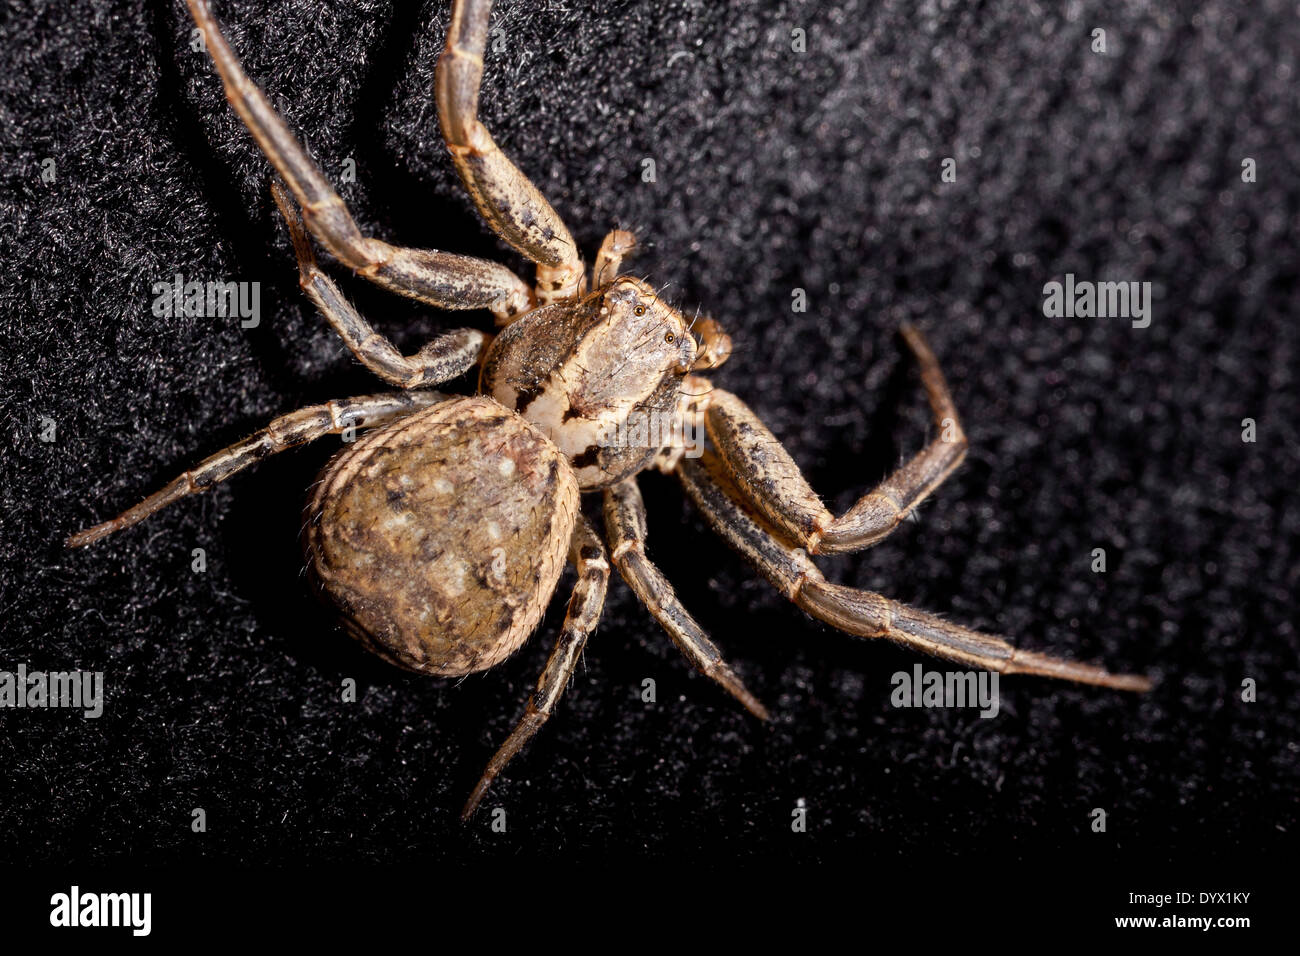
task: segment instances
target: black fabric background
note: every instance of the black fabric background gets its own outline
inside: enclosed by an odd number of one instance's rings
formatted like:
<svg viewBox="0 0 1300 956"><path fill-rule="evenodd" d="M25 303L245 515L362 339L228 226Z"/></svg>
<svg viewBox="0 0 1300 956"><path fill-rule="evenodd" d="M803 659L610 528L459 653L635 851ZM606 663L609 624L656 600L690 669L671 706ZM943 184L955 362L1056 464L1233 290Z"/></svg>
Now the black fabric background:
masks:
<svg viewBox="0 0 1300 956"><path fill-rule="evenodd" d="M973 445L967 464L891 540L864 554L821 562L832 579L883 592L1037 649L1155 675L1159 685L1145 698L1024 677L1002 681L1002 714L891 708L890 675L927 659L835 633L785 603L705 528L670 478L646 476L652 555L776 719L764 727L690 669L620 581L561 710L487 799L509 811L507 834L457 822L460 805L531 691L564 608L557 598L538 636L501 668L457 683L409 676L370 658L338 631L306 590L296 538L304 492L338 440L268 461L226 485L81 552L62 551L62 536L125 508L194 462L304 403L378 390L298 292L290 247L267 196L268 166L234 116L178 2L6 2L0 25L2 407L6 441L0 454L0 668L105 670L107 709L98 721L58 711L0 711L0 832L6 858L35 862L147 863L492 860L532 855L909 859L982 847L1009 858L1051 853L1065 863L1234 857L1292 846L1297 824L1297 270L1297 23L1289 4L1021 4L654 2L499 4L504 50L489 54L482 115L497 139L546 192L591 257L609 227L635 227L646 246L631 268L727 323L738 350L716 379L758 409L833 506L841 509L925 441L933 426L895 331L904 318L922 325L941 359ZM438 134L431 82L446 23L446 2L220 1L215 10L237 52L333 178L351 156L358 180L340 188L365 230L392 240L525 264L484 230L458 185ZM1041 288L1065 275L1153 282L1154 321L1044 318ZM262 323L153 317L151 288L174 275L262 283ZM378 292L333 267L364 312L409 351L458 320ZM343 678L359 681L361 701L338 702ZM808 833L790 832L797 802L808 806ZM957 183L940 183L940 160L957 159ZM1107 574L1088 570L1094 547L1108 551ZM192 808L207 809L208 833L191 833ZM1090 52L1093 28L1107 30L1107 55ZM791 28L807 30L807 53L790 51ZM1106 834L1089 830L1094 807L1109 812ZM657 704L638 698L645 677L657 680ZM1258 182L1241 182L1242 158L1257 161ZM792 289L807 290L808 312L791 312ZM39 441L42 416L58 424L54 443ZM656 160L657 184L640 181L644 157ZM1258 681L1258 702L1239 700L1246 677ZM1245 417L1257 421L1258 442L1240 440Z"/></svg>

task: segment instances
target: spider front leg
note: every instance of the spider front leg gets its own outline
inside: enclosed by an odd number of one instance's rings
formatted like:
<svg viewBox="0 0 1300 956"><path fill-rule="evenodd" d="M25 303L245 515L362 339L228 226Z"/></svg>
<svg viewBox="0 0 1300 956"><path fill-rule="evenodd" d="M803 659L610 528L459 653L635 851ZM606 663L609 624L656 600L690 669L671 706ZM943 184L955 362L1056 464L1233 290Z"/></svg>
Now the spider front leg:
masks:
<svg viewBox="0 0 1300 956"><path fill-rule="evenodd" d="M70 548L91 544L115 532L134 525L180 499L203 492L268 456L299 446L329 434L338 434L348 428L370 427L387 423L444 400L448 396L428 391L413 391L355 397L306 407L275 419L265 428L207 458L196 467L183 473L164 487L116 517L67 537L65 544Z"/></svg>
<svg viewBox="0 0 1300 956"><path fill-rule="evenodd" d="M618 275L624 259L635 251L637 244L634 234L626 230L616 229L608 233L604 239L592 267L592 286L598 288L615 279Z"/></svg>
<svg viewBox="0 0 1300 956"><path fill-rule="evenodd" d="M447 310L489 308L501 325L532 307L532 293L526 284L505 267L489 261L442 252L399 247L362 235L343 201L258 88L251 82L218 28L206 0L187 0L189 9L222 80L228 99L266 156L289 187L301 209L308 230L337 258L362 276L387 289Z"/></svg>
<svg viewBox="0 0 1300 956"><path fill-rule="evenodd" d="M536 295L541 304L581 294L585 278L582 258L566 225L533 183L503 154L477 116L492 0L455 0L444 50L436 65L436 97L443 136L461 179L482 217L505 242L537 265Z"/></svg>
<svg viewBox="0 0 1300 956"><path fill-rule="evenodd" d="M932 442L837 519L806 482L795 462L763 423L738 397L719 389L712 395L706 417L708 434L739 488L786 538L803 546L810 554L854 552L877 543L894 530L963 460L968 446L947 384L932 351L919 331L906 323L900 331L916 359L939 435Z"/></svg>
<svg viewBox="0 0 1300 956"><path fill-rule="evenodd" d="M612 547L613 562L626 582L696 669L722 686L756 716L765 720L770 719L767 710L746 688L699 625L681 604L671 585L645 555L646 517L643 500L634 478L628 478L606 490L604 504L607 537Z"/></svg>
<svg viewBox="0 0 1300 956"><path fill-rule="evenodd" d="M429 343L414 356L403 356L387 338L376 332L345 298L334 282L319 269L296 210L281 185L273 180L271 187L273 197L289 229L299 268L300 286L357 358L372 372L387 382L405 388L431 387L458 377L476 364L490 342L491 337L478 330L466 328L445 333Z"/></svg>
<svg viewBox="0 0 1300 956"><path fill-rule="evenodd" d="M1102 668L1034 652L1019 650L1003 639L973 631L876 594L827 582L804 550L784 542L756 511L745 503L745 497L722 460L710 450L700 458L681 460L677 470L682 484L715 531L788 598L806 612L840 630L861 637L882 637L964 665L1005 673L1027 673L1124 690L1147 691L1151 680L1138 675L1112 674Z"/></svg>
<svg viewBox="0 0 1300 956"><path fill-rule="evenodd" d="M494 780L506 765L538 731L551 715L573 674L588 637L597 625L604 605L610 570L604 546L588 522L579 514L572 536L569 557L577 569L578 577L569 602L563 628L522 719L489 763L462 811L462 821L471 817Z"/></svg>

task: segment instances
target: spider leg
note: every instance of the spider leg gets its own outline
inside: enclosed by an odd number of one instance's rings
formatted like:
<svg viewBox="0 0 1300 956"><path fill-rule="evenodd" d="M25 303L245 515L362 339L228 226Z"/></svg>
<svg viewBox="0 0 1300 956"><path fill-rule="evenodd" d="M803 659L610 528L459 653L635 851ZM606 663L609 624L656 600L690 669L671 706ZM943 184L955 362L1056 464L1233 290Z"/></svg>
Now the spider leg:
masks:
<svg viewBox="0 0 1300 956"><path fill-rule="evenodd" d="M203 492L268 456L309 442L328 434L339 433L350 427L369 427L386 423L446 399L445 395L428 391L413 391L355 397L303 408L275 419L265 428L207 458L196 467L183 473L164 487L116 517L67 537L65 544L70 548L91 544L115 532L134 525L180 499Z"/></svg>
<svg viewBox="0 0 1300 956"><path fill-rule="evenodd" d="M711 451L698 459L683 459L678 468L679 479L715 531L794 603L813 616L849 634L862 637L882 637L960 664L1005 673L1027 673L1124 690L1146 691L1152 683L1140 675L1111 674L1103 668L1018 649L1001 638L976 632L873 593L827 582L804 550L784 543L746 502L722 460Z"/></svg>
<svg viewBox="0 0 1300 956"><path fill-rule="evenodd" d="M634 478L628 478L605 491L604 510L608 538L612 547L613 562L624 579L682 652L697 670L715 681L736 698L752 713L762 719L770 719L767 710L745 687L698 624L680 603L671 585L645 555L646 517L643 500Z"/></svg>
<svg viewBox="0 0 1300 956"><path fill-rule="evenodd" d="M272 181L271 190L275 201L288 227L298 261L300 286L362 364L385 381L403 388L432 387L463 374L477 362L490 341L490 336L478 330L468 328L451 331L439 336L413 356L403 356L387 338L376 332L346 299L333 281L319 269L296 209L279 181Z"/></svg>
<svg viewBox="0 0 1300 956"><path fill-rule="evenodd" d="M709 436L745 498L756 506L780 534L814 554L858 551L878 542L892 532L963 460L968 446L952 398L935 356L919 331L906 323L900 331L917 361L939 436L838 518L831 514L800 472L798 466L763 423L739 398L720 389L712 394L706 420Z"/></svg>
<svg viewBox="0 0 1300 956"><path fill-rule="evenodd" d="M562 630L524 715L508 738L492 758L462 811L462 820L469 820L494 780L508 763L540 729L552 713L572 676L588 637L597 625L604 605L610 570L604 546L588 522L580 513L571 538L569 558L578 570L578 579L573 589Z"/></svg>
<svg viewBox="0 0 1300 956"><path fill-rule="evenodd" d="M543 303L580 294L585 280L582 258L566 225L532 182L504 155L478 118L478 105L492 0L455 0L445 47L436 67L436 96L443 136L461 179L484 220L508 244L537 265L537 299Z"/></svg>
<svg viewBox="0 0 1300 956"><path fill-rule="evenodd" d="M637 244L634 234L626 230L616 229L606 234L592 267L592 286L598 288L608 282L612 282L618 275L624 259L633 253Z"/></svg>
<svg viewBox="0 0 1300 956"><path fill-rule="evenodd" d="M490 309L502 325L532 306L532 295L527 285L504 266L489 261L437 251L402 248L363 235L341 199L260 90L248 77L218 28L206 0L186 0L224 85L227 98L301 206L307 229L338 259L371 281L390 290L444 309Z"/></svg>

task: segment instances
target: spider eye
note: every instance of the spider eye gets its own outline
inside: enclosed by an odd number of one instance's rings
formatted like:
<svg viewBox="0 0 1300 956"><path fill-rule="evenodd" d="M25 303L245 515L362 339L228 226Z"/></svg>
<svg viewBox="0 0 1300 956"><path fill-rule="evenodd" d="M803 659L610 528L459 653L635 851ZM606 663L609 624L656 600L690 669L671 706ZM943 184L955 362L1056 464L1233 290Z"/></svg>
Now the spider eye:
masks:
<svg viewBox="0 0 1300 956"><path fill-rule="evenodd" d="M637 305L634 309L634 315L640 317L644 315L647 309L642 305Z"/></svg>
<svg viewBox="0 0 1300 956"><path fill-rule="evenodd" d="M670 331L665 334L664 339L666 343L673 343L675 340L675 335Z"/></svg>

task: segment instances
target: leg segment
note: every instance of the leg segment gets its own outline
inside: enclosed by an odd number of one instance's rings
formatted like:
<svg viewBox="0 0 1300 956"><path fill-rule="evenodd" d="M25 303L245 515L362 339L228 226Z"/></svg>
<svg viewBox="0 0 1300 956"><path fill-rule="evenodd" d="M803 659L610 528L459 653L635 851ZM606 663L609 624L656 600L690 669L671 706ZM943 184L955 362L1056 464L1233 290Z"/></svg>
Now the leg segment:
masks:
<svg viewBox="0 0 1300 956"><path fill-rule="evenodd" d="M572 537L569 557L578 570L578 579L569 602L564 626L523 717L502 746L492 758L462 811L462 820L469 820L494 780L506 765L539 730L552 713L572 676L588 636L595 629L603 608L610 571L604 547L586 519L579 515Z"/></svg>
<svg viewBox="0 0 1300 956"><path fill-rule="evenodd" d="M366 278L397 293L446 309L490 309L502 325L531 306L531 292L519 278L503 266L488 261L436 251L399 248L362 235L343 202L256 85L249 80L211 15L207 0L188 0L189 8L225 86L227 98L300 204L307 228L337 258Z"/></svg>
<svg viewBox="0 0 1300 956"><path fill-rule="evenodd" d="M643 501L634 479L627 479L605 491L604 509L608 540L613 548L613 562L624 579L690 662L702 673L718 683L741 702L750 712L764 720L769 718L767 710L746 688L696 622L680 603L671 585L648 559L644 550L646 535L646 517Z"/></svg>
<svg viewBox="0 0 1300 956"><path fill-rule="evenodd" d="M582 260L569 230L540 192L501 151L478 118L478 101L492 0L455 0L445 47L436 67L436 95L443 135L461 179L483 218L504 241L537 265L537 298L542 303L580 294L585 278Z"/></svg>
<svg viewBox="0 0 1300 956"><path fill-rule="evenodd" d="M1145 691L1151 687L1149 679L1137 675L1111 674L1102 668L1018 649L1001 639L949 623L936 616L895 602L872 592L857 590L827 582L805 552L781 541L745 501L718 458L710 452L700 459L685 459L677 469L683 485L716 532L784 594L806 612L840 630L861 637L882 637L964 665L1004 673L1027 673L1124 690Z"/></svg>
<svg viewBox="0 0 1300 956"><path fill-rule="evenodd" d="M268 456L306 443L328 434L337 434L350 427L368 427L383 424L444 400L447 396L427 391L362 396L304 408L273 420L268 427L218 452L115 518L77 533L66 539L66 547L77 547L93 543L117 531L131 526L180 499L203 492Z"/></svg>
<svg viewBox="0 0 1300 956"><path fill-rule="evenodd" d="M689 329L699 341L699 348L693 370L707 370L716 368L728 360L732 352L733 345L730 337L716 320L706 317L693 319Z"/></svg>
<svg viewBox="0 0 1300 956"><path fill-rule="evenodd" d="M412 357L403 356L387 338L376 332L345 298L334 282L319 269L295 207L281 185L273 181L272 194L289 230L298 262L301 287L362 364L385 381L403 388L420 388L436 386L462 374L475 365L488 345L491 337L475 329L460 329L441 335Z"/></svg>
<svg viewBox="0 0 1300 956"><path fill-rule="evenodd" d="M637 245L635 237L632 233L624 230L613 230L605 236L592 268L592 286L596 288L613 281L618 275L624 259L633 253Z"/></svg>
<svg viewBox="0 0 1300 956"><path fill-rule="evenodd" d="M676 426L675 431L650 465L664 474L674 473L678 463L684 455L698 456L704 451L706 430L706 408L715 389L709 379L690 373L682 380L677 400Z"/></svg>
<svg viewBox="0 0 1300 956"><path fill-rule="evenodd" d="M713 394L707 420L709 434L738 487L782 536L805 547L809 553L839 553L860 550L880 541L895 529L962 461L968 447L949 390L933 353L919 331L907 324L900 330L917 361L939 436L840 517L834 517L807 483L793 460L757 416L735 396L720 390Z"/></svg>

